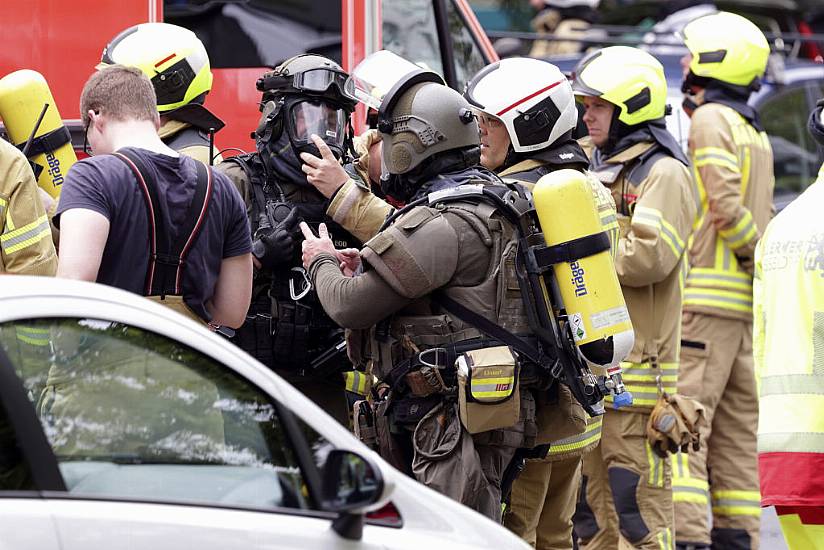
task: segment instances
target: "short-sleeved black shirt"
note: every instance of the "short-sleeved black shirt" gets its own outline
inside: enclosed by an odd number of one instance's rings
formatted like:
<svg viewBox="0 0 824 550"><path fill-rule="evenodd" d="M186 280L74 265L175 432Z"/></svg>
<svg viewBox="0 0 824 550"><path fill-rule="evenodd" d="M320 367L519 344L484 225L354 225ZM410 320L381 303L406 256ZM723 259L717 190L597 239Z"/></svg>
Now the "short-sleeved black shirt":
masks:
<svg viewBox="0 0 824 550"><path fill-rule="evenodd" d="M68 210L82 208L98 212L110 221L110 229L97 278L97 282L144 295L150 251L147 215L144 196L130 168L121 160L113 155L103 155L85 159L73 165L65 179L54 223L59 227L59 215ZM213 295L222 260L251 252L251 237L243 199L227 177L213 169L213 195L200 233L189 253L182 280L183 299L201 318L210 319L205 305ZM136 148L129 148L153 174L158 187L159 200L164 202L167 227L171 227L173 240L177 235L175 229L183 223L194 195L196 180L196 161L186 156L172 157Z"/></svg>

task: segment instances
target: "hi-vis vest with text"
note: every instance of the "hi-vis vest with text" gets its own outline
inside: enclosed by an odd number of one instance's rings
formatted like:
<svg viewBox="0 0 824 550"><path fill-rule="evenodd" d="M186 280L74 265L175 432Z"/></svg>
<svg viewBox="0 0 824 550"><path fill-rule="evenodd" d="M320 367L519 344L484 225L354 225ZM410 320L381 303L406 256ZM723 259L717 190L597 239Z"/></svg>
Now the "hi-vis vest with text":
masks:
<svg viewBox="0 0 824 550"><path fill-rule="evenodd" d="M767 228L756 252L753 349L759 388L760 409L758 431L759 470L761 481L762 505L785 505L824 506L824 404L824 218L821 214L821 206L824 202L824 166L817 182L779 214Z"/></svg>
<svg viewBox="0 0 824 550"><path fill-rule="evenodd" d="M690 152L692 157L697 195L698 215L689 244L689 269L684 298L684 310L744 320L750 320L752 313L752 260L756 242L770 219L774 184L772 151L766 133L758 131L732 108L715 103L700 105L693 115L690 136Z"/></svg>

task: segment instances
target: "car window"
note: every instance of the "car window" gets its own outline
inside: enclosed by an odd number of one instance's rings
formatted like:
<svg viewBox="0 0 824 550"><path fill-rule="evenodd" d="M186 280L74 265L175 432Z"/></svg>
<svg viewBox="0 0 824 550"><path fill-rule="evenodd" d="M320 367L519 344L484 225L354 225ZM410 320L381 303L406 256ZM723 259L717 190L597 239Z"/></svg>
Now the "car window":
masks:
<svg viewBox="0 0 824 550"><path fill-rule="evenodd" d="M125 497L140 500L188 501L231 506L313 508L291 443L282 427L275 404L265 393L224 366L197 351L165 337L120 323L90 319L45 319L32 322L0 324L0 345L9 357L39 416L69 492L85 496Z"/></svg>
<svg viewBox="0 0 824 550"><path fill-rule="evenodd" d="M250 0L242 2L219 0L207 2L200 0L164 0L164 21L191 29L200 38L208 51L212 68L272 67L293 56L303 53L316 53L341 62L341 2L337 0Z"/></svg>
<svg viewBox="0 0 824 550"><path fill-rule="evenodd" d="M388 50L406 59L443 75L443 66L433 4L432 0L408 0L403 2L387 1L382 1L382 27L383 47Z"/></svg>
<svg viewBox="0 0 824 550"><path fill-rule="evenodd" d="M777 198L784 194L796 194L804 189L815 179L820 163L817 145L807 131L807 123L810 110L807 87L797 86L780 92L764 101L759 107L760 117L769 136L774 156L775 182L775 194Z"/></svg>
<svg viewBox="0 0 824 550"><path fill-rule="evenodd" d="M454 60L458 89L462 90L468 80L486 65L482 53L468 29L465 21L453 1L447 1L447 13L451 37L453 45Z"/></svg>

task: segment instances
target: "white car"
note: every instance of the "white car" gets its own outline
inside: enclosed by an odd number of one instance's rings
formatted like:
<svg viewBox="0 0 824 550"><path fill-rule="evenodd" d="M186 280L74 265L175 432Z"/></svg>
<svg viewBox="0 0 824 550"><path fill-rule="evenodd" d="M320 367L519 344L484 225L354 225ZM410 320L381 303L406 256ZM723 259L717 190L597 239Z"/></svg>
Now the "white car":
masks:
<svg viewBox="0 0 824 550"><path fill-rule="evenodd" d="M104 550L365 549L513 549L529 547L503 527L399 473L278 376L216 334L146 299L110 287L55 279L5 276L0 277L0 550Z"/></svg>

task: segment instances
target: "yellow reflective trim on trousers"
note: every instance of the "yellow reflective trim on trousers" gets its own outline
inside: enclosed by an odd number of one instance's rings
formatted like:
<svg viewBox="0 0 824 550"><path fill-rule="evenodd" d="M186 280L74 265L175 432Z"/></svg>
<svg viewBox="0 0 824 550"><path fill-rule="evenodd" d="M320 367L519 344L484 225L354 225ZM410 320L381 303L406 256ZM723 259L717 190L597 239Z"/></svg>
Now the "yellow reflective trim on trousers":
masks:
<svg viewBox="0 0 824 550"><path fill-rule="evenodd" d="M51 231L47 216L43 215L33 222L15 230L0 235L0 246L6 254L10 254L26 248L35 244L47 237L51 237Z"/></svg>
<svg viewBox="0 0 824 550"><path fill-rule="evenodd" d="M17 340L32 346L43 347L50 345L50 339L47 338L43 339L34 338L21 334L17 334Z"/></svg>
<svg viewBox="0 0 824 550"><path fill-rule="evenodd" d="M573 436L552 442L549 449L548 456L563 454L581 449L599 440L602 432L603 417L599 416L588 423L584 432Z"/></svg>
<svg viewBox="0 0 824 550"><path fill-rule="evenodd" d="M656 539L659 545L660 550L672 550L672 536L670 528L665 528L665 530L657 534Z"/></svg>
<svg viewBox="0 0 824 550"><path fill-rule="evenodd" d="M704 147L706 148L697 149L693 157L694 161L694 165L698 168L705 166L712 165L725 168L737 173L739 172L738 160L735 155L724 149L713 147Z"/></svg>
<svg viewBox="0 0 824 550"><path fill-rule="evenodd" d="M664 483L664 474L665 468L661 458L657 454L653 452L651 447L648 441L645 441L645 448L647 456L649 473L648 476L648 481L649 485L657 487L663 487Z"/></svg>

